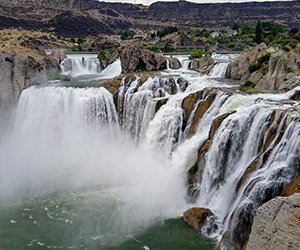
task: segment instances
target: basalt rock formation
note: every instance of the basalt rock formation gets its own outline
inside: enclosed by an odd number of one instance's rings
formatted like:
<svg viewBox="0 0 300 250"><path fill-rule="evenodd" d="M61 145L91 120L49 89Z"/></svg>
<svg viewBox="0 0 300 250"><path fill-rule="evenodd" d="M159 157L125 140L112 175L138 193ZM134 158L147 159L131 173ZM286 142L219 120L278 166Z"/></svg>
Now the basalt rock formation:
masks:
<svg viewBox="0 0 300 250"><path fill-rule="evenodd" d="M58 1L28 0L12 1L2 0L0 4L0 28L19 28L36 30L53 31L62 36L80 36L96 35L100 33L110 34L119 32L130 27L140 28L151 27L155 29L172 25L191 24L197 24L203 27L215 28L216 27L228 27L231 23L236 22L240 23L249 22L255 23L258 20L263 20L274 21L296 27L299 23L299 1L263 2L198 4L186 1L172 2L157 2L149 6L120 3L108 3L91 0L82 0L76 1L72 0ZM182 44L190 44L188 41Z"/></svg>
<svg viewBox="0 0 300 250"><path fill-rule="evenodd" d="M199 59L195 59L191 61L189 65L189 69L197 71L203 74L208 74L213 67L215 63L215 62L208 53L203 58Z"/></svg>
<svg viewBox="0 0 300 250"><path fill-rule="evenodd" d="M248 51L244 52L239 55L229 66L226 73L226 77L241 80L242 85L247 82L258 89L271 91L278 90L289 90L300 84L298 79L300 74L299 68L300 66L300 57L298 49L297 47L295 51L287 52L275 47L269 48L263 43ZM261 64L254 70L249 71L251 66L258 65L260 60L268 54L271 56Z"/></svg>
<svg viewBox="0 0 300 250"><path fill-rule="evenodd" d="M287 24L291 26L296 25L299 21L299 12L298 12L300 1L265 2L226 3L202 4L192 3L187 1L167 2L158 2L154 3L148 7L140 5L125 4L117 3L101 3L89 0L84 3L86 9L98 9L101 11L111 9L127 17L138 20L156 20L161 22L188 23L195 23L205 27L217 27L228 26L233 22L243 23L244 22L253 22L264 19L264 20L275 21Z"/></svg>
<svg viewBox="0 0 300 250"><path fill-rule="evenodd" d="M277 197L262 205L257 211L255 215L251 233L245 249L247 250L266 249L278 250L287 249L295 250L299 249L300 239L299 240L300 228L300 194L295 194L288 197Z"/></svg>
<svg viewBox="0 0 300 250"><path fill-rule="evenodd" d="M166 69L167 67L167 59L163 56L155 53L148 50L141 50L137 48L133 47L126 47L121 53L120 57L121 61L122 71L124 73L140 71L149 71Z"/></svg>

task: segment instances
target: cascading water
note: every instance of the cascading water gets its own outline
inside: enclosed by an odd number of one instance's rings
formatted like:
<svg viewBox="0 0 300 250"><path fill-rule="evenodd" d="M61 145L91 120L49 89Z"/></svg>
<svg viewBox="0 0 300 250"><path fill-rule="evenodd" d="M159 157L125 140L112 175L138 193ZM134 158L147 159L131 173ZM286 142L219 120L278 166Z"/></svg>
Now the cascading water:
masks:
<svg viewBox="0 0 300 250"><path fill-rule="evenodd" d="M214 68L210 71L209 76L214 77L224 77L226 73L226 70L229 64L229 62L219 62L213 67Z"/></svg>
<svg viewBox="0 0 300 250"><path fill-rule="evenodd" d="M209 73L209 76L214 77L224 77L226 73L228 66L232 59L234 59L235 55L231 54L221 54L213 53L211 57L215 60L216 64L213 68Z"/></svg>
<svg viewBox="0 0 300 250"><path fill-rule="evenodd" d="M195 205L209 208L214 212L213 220L208 220L203 227L203 233L209 236L219 235L227 231L231 232L231 245L222 248L238 249L247 236L249 226L257 207L280 192L294 176L300 173L299 159L300 131L299 115L290 115L291 110L297 110L297 103L290 100L285 102L292 93L278 95L264 94L248 96L224 90L231 85L207 76L202 77L187 69L163 72L173 77L152 76L145 79L138 75L123 78L118 89L112 94L103 88L30 87L23 91L16 112L15 125L9 136L0 143L0 247L13 246L18 249L28 248L39 249L59 248L64 249L193 249L197 248L211 250L215 247L215 242L202 238L177 219L185 209ZM105 78L120 72L120 59L114 65L101 72ZM189 172L189 188L186 183L186 172ZM187 189L195 198L187 198ZM166 235L166 231L171 230L173 235ZM18 244L13 236L17 232ZM180 77L187 77L189 84ZM211 87L223 87L221 91Z"/></svg>
<svg viewBox="0 0 300 250"><path fill-rule="evenodd" d="M75 76L84 75L99 74L102 70L99 59L98 60L97 55L86 55L82 54L84 55L70 55L61 62L60 65L62 70L62 74Z"/></svg>

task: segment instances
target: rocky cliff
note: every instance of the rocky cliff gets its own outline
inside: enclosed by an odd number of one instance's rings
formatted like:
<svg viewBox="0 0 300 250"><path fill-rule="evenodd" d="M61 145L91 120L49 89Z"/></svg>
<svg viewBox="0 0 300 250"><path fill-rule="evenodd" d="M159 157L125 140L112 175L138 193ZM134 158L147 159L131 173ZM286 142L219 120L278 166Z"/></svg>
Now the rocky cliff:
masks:
<svg viewBox="0 0 300 250"><path fill-rule="evenodd" d="M300 1L257 2L237 3L225 3L203 4L199 4L186 1L172 2L158 2L154 3L148 7L140 5L113 3L107 3L85 0L85 9L98 9L101 11L105 9L110 9L115 10L119 13L127 17L144 20L154 20L164 22L169 22L187 24L185 23L198 24L205 27L217 27L228 26L233 22L243 23L244 22L254 22L258 20L266 20L275 21L289 25L294 25L299 24L300 17L299 15Z"/></svg>
<svg viewBox="0 0 300 250"><path fill-rule="evenodd" d="M2 8L13 9L13 8L18 9L28 10L28 9L32 11L34 10L38 12L44 10L56 10L60 11L71 10L80 10L83 8L84 0L54 0L50 1L44 0L11 0L13 1L6 0L2 0L0 3L0 7Z"/></svg>
<svg viewBox="0 0 300 250"><path fill-rule="evenodd" d="M57 70L57 62L44 57L35 57L27 55L20 54L6 53L2 52L0 55L0 118L1 122L0 131L5 129L9 125L10 119L11 111L15 106L22 90L28 86L34 84L39 83L47 78L47 72L50 70Z"/></svg>
<svg viewBox="0 0 300 250"><path fill-rule="evenodd" d="M248 87L253 87L262 90L275 91L282 90L280 91L288 90L297 86L300 84L299 79L300 73L299 69L300 65L300 56L299 52L300 47L296 47L294 50L287 52L277 47L268 47L263 43L255 47L242 53L229 65L226 74L227 77L240 80L242 84L244 84Z"/></svg>

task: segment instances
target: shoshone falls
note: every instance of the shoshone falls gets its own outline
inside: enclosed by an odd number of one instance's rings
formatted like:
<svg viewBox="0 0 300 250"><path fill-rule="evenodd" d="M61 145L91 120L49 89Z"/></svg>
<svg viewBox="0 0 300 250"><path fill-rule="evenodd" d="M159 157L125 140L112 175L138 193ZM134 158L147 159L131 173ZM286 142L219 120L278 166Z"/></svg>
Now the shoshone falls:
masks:
<svg viewBox="0 0 300 250"><path fill-rule="evenodd" d="M169 69L149 75L142 72L135 74L126 74L113 80L108 80L121 74L119 59L103 71L93 58L81 58L71 57L62 62L62 72L72 76L69 82L51 81L26 88L20 96L11 130L0 138L0 249L140 249L153 250L168 249L207 250L214 249L221 240L220 249L240 249L248 239L254 215L259 206L276 196L280 195L284 189L300 172L299 158L300 138L299 102L292 100L299 88L283 94L256 94L248 95L237 91L239 83L224 78L227 64L224 60L216 64L209 75L202 75L188 69L188 59L179 57L182 67L177 70ZM192 207L210 208L211 214L204 222L200 234L182 221L182 213Z"/></svg>

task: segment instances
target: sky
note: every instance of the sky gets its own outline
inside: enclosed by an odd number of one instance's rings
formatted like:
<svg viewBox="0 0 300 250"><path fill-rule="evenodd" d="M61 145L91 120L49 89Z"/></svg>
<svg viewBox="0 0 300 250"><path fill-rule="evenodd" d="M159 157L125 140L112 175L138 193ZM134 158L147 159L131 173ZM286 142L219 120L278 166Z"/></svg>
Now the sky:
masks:
<svg viewBox="0 0 300 250"><path fill-rule="evenodd" d="M275 0L191 0L190 2L201 3L205 3L222 2L242 2L259 1L277 1ZM135 3L140 4L149 5L155 2L157 2L157 0L105 0L105 2L118 2L131 3ZM159 1L172 2L177 0L161 0ZM281 0L284 1L289 1L287 0ZM101 1L103 0L99 0Z"/></svg>

